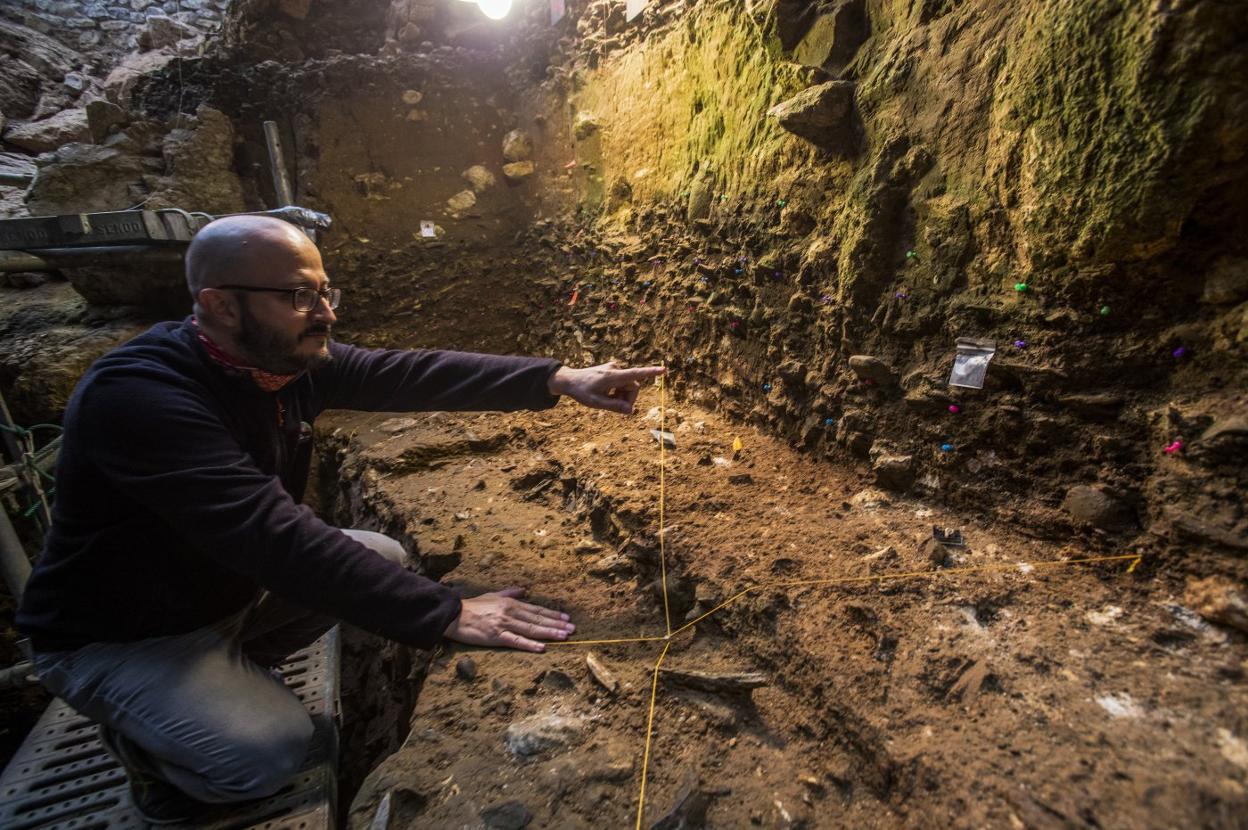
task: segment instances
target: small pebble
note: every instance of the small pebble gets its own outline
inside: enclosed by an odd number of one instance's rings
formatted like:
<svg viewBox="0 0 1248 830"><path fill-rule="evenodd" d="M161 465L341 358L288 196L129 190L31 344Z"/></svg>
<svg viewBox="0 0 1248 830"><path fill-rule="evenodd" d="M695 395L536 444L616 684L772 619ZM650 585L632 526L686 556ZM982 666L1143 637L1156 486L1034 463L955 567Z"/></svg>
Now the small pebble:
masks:
<svg viewBox="0 0 1248 830"><path fill-rule="evenodd" d="M464 656L459 659L456 664L456 673L459 678L466 681L470 681L476 678L477 671L477 667L474 660L470 657Z"/></svg>

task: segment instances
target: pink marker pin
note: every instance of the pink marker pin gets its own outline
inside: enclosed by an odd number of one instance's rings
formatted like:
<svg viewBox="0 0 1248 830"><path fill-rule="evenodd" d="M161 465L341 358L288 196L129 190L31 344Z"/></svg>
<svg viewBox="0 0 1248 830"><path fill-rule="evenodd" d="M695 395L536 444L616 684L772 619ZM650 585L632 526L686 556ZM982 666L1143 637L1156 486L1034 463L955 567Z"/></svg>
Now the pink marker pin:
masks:
<svg viewBox="0 0 1248 830"><path fill-rule="evenodd" d="M960 412L960 408L957 404L952 404L947 408L950 413L956 414Z"/></svg>
<svg viewBox="0 0 1248 830"><path fill-rule="evenodd" d="M1163 449L1166 454L1175 454L1183 449L1183 444L1181 440L1177 440Z"/></svg>

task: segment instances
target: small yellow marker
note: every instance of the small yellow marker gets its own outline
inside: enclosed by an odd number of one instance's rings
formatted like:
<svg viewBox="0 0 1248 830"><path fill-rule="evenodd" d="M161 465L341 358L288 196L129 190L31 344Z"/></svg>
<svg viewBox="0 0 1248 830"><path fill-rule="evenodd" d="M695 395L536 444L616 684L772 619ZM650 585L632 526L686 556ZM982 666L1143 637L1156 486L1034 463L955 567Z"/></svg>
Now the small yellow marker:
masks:
<svg viewBox="0 0 1248 830"><path fill-rule="evenodd" d="M1129 574L1133 573L1142 560L1142 556L1136 556L1127 570L1126 573Z"/></svg>
<svg viewBox="0 0 1248 830"><path fill-rule="evenodd" d="M740 453L743 449L744 445L739 436L735 436L733 441L732 448L734 454Z"/></svg>

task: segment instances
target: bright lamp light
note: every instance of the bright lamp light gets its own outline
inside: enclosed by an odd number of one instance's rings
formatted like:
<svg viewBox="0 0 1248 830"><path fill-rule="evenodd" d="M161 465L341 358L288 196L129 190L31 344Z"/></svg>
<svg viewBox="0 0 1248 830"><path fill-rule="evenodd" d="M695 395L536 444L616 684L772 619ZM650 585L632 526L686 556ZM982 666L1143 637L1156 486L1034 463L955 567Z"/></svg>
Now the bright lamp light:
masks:
<svg viewBox="0 0 1248 830"><path fill-rule="evenodd" d="M502 20L509 12L512 5L512 0L460 0L463 2L475 3L484 15L493 20Z"/></svg>
<svg viewBox="0 0 1248 830"><path fill-rule="evenodd" d="M510 10L512 4L512 0L477 0L478 5L484 15L493 20L500 20L504 18Z"/></svg>

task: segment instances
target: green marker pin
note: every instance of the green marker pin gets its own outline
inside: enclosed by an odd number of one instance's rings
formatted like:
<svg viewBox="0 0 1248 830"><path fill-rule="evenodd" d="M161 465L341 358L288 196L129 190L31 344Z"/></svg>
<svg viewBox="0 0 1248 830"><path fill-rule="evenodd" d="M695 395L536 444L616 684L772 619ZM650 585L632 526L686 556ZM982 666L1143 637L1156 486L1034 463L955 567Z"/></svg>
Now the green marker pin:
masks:
<svg viewBox="0 0 1248 830"><path fill-rule="evenodd" d="M1021 282L1014 284L1014 290L1021 293L1025 292L1029 290L1028 284Z"/></svg>
<svg viewBox="0 0 1248 830"><path fill-rule="evenodd" d="M1109 316L1111 310L1108 305L1103 305L1099 310L1100 316Z"/></svg>

